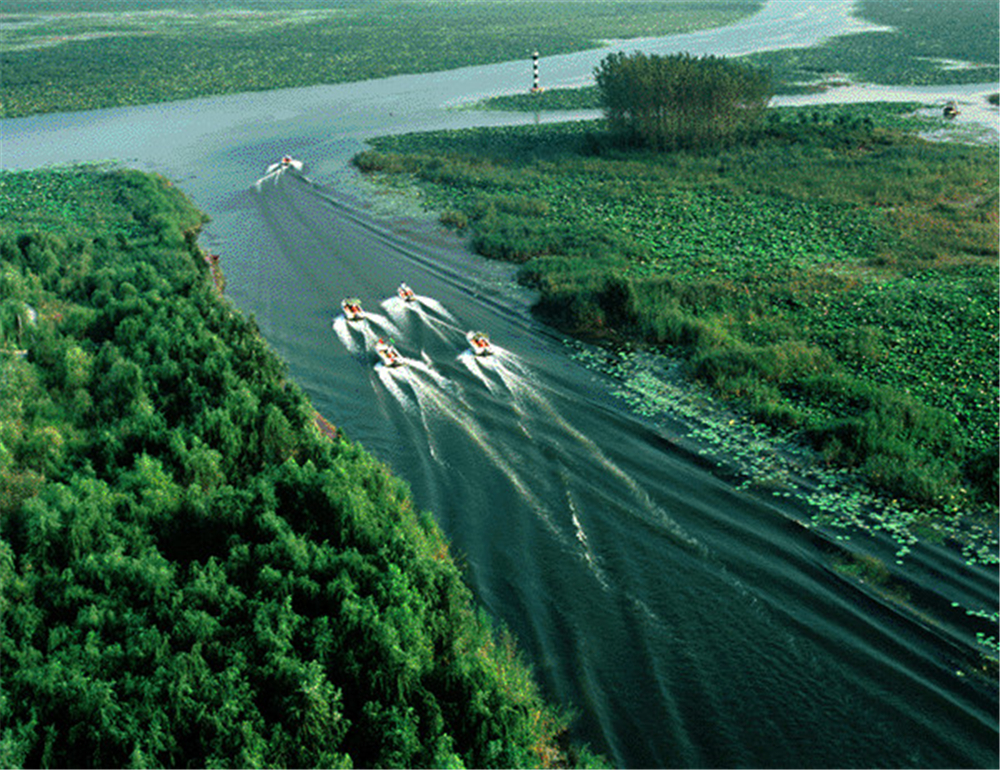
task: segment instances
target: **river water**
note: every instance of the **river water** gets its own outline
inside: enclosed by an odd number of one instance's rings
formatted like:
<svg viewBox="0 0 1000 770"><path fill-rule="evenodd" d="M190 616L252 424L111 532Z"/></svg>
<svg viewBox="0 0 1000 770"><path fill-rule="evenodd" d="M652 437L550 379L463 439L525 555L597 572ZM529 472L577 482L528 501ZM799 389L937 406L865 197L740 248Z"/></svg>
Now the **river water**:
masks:
<svg viewBox="0 0 1000 770"><path fill-rule="evenodd" d="M416 219L377 217L348 162L369 135L556 118L448 109L485 96L521 90L531 83L530 61L368 82L3 121L3 168L111 159L173 178L211 218L201 242L222 257L230 299L256 321L320 411L409 482L419 505L435 513L483 606L513 630L548 697L575 710L573 737L628 767L929 767L998 766L997 693L989 677L975 676L975 625L951 606L996 608L997 568L973 565L949 547L915 546L901 571L935 617L911 611L833 569L834 535L809 526L809 501L744 490L699 454L681 419L638 417L615 394L615 382L567 355L575 347L530 316L531 295L511 283L512 268L472 257L461 242ZM542 59L543 86L579 85L608 51L641 46L645 51L729 54L812 43L861 26L847 15L851 3L786 0L731 28ZM393 337L408 366L389 370L376 365L372 347L377 337ZM466 350L465 331L487 329L497 347L493 357L477 359ZM359 296L370 313L365 324L348 323L339 314L344 295ZM267 165L286 152L306 161L305 171L264 174ZM868 548L892 562L895 544L871 537ZM401 280L418 292L414 305L393 298Z"/></svg>

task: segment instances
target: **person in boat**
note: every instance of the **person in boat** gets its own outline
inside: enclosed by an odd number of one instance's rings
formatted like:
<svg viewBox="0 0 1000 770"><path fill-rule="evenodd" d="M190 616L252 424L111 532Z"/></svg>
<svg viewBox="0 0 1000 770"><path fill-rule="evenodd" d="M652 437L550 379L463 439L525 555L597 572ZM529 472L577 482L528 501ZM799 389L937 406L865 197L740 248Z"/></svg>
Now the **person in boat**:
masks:
<svg viewBox="0 0 1000 770"><path fill-rule="evenodd" d="M363 313L362 308L359 300L353 298L349 298L342 301L342 307L349 320L361 319Z"/></svg>
<svg viewBox="0 0 1000 770"><path fill-rule="evenodd" d="M381 338L379 338L376 348L386 365L391 366L399 365L399 352L395 349L392 339L387 343Z"/></svg>
<svg viewBox="0 0 1000 770"><path fill-rule="evenodd" d="M474 352L478 355L487 354L490 350L490 344L487 335L481 332L470 332L468 336L468 340Z"/></svg>

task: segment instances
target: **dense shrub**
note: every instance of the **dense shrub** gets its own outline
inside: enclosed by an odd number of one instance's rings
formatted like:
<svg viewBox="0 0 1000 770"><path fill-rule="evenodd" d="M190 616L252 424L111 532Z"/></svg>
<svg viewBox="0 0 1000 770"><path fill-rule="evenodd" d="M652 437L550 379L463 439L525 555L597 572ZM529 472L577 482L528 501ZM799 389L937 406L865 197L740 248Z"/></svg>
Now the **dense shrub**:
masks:
<svg viewBox="0 0 1000 770"><path fill-rule="evenodd" d="M771 93L769 74L740 62L710 55L698 57L685 53L663 56L638 53L628 55L621 53L608 55L595 70L595 79L609 129L629 142L637 142L657 149L713 145L760 128Z"/></svg>
<svg viewBox="0 0 1000 770"><path fill-rule="evenodd" d="M416 513L406 487L356 445L320 434L310 405L251 323L220 298L193 237L203 217L165 180L136 173L63 170L0 175L0 321L0 671L0 764L7 767L217 766L372 767L542 766L572 761L557 741L566 719L544 702L512 642L477 611L432 517ZM74 218L57 216L72 203Z"/></svg>

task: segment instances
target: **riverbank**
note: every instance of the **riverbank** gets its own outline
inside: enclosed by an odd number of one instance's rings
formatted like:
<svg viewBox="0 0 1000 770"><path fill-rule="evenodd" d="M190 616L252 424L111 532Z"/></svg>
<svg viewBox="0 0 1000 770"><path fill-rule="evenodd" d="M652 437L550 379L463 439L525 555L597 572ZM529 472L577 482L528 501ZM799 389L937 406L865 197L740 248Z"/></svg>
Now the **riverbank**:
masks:
<svg viewBox="0 0 1000 770"><path fill-rule="evenodd" d="M943 4L925 3L918 8L903 0L859 0L851 12L852 17L871 26L863 32L840 34L811 47L761 52L740 56L741 61L770 70L777 102L795 104L788 96L825 94L830 103L858 101L897 100L888 87L914 87L950 89L960 85L996 84L1000 71L995 57L1000 41L1000 21L996 4L987 0L972 0L958 9ZM491 97L470 106L479 109L536 112L550 110L598 110L602 108L596 86L586 86ZM865 99L853 98L845 93L857 87L883 92ZM975 100L990 98L989 104L996 106L996 85ZM991 142L995 142L996 122L994 118ZM934 105L939 110L945 105L943 99ZM964 112L967 100L960 98Z"/></svg>
<svg viewBox="0 0 1000 770"><path fill-rule="evenodd" d="M416 510L407 487L357 445L330 431L258 332L217 290L218 267L196 244L205 218L173 185L157 175L90 167L0 174L0 352L22 344L28 355L0 356L0 599L4 607L0 649L6 695L0 710L7 734L0 755L4 766L242 765L319 766L561 766L602 761L566 744L566 716L544 701L513 640L476 608L440 530L430 515Z"/></svg>
<svg viewBox="0 0 1000 770"><path fill-rule="evenodd" d="M520 0L514 13L508 0L482 0L451 4L396 3L369 8L363 4L297 3L294 8L275 10L211 3L179 9L138 3L117 3L112 13L101 0L80 0L71 11L15 1L4 7L5 34L0 57L4 74L4 94L0 117L10 118L36 114L155 103L205 96L368 80L402 74L450 70L466 66L525 59L525 84L530 83L527 61L533 49L552 55L596 48L605 37L661 36L729 25L758 11L761 0L731 0L724 5L657 1L638 4L617 0L574 2L572 13L554 13L552 3Z"/></svg>
<svg viewBox="0 0 1000 770"><path fill-rule="evenodd" d="M357 160L362 168L418 183L421 199L451 227L465 228L479 253L523 263L522 279L540 289L539 312L549 321L578 334L656 349L668 345L683 357L686 371L751 419L815 446L822 461L863 476L893 497L908 496L924 513L890 515L907 532L933 521L956 533L972 523L975 558L992 559L994 536L982 525L994 517L996 470L975 465L996 457L996 211L995 148L930 146L911 136L942 118L911 118L915 105L782 109L769 139L750 149L730 148L710 156L604 151L597 123L385 138ZM639 370L621 376L635 385L623 389L639 408L653 408L670 390ZM856 522L875 499L856 491L854 503L822 504L829 521Z"/></svg>

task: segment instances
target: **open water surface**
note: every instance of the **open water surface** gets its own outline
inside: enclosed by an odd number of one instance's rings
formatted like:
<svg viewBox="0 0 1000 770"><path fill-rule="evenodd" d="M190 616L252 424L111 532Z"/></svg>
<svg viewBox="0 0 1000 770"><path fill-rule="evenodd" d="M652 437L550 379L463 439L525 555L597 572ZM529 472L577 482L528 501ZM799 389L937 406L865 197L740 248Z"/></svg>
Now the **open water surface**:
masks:
<svg viewBox="0 0 1000 770"><path fill-rule="evenodd" d="M570 359L565 340L530 317L531 295L511 284L511 268L470 256L460 242L416 221L378 219L366 204L347 161L374 134L556 118L450 110L449 106L530 86L530 61L353 84L214 98L143 107L3 121L4 169L111 158L173 178L212 218L201 243L221 255L231 299L255 320L320 411L409 482L419 506L434 511L482 604L514 631L548 696L578 712L572 733L622 766L907 767L998 766L997 694L993 681L975 674L975 625L949 606L996 608L997 570L971 564L948 547L916 547L907 559L907 579L939 617L915 614L836 572L830 561L833 537L804 525L811 514L805 501L744 492L692 450L681 423L638 418L613 394L614 382ZM861 26L848 17L849 2L770 2L762 13L732 28L612 47L725 54L811 43ZM543 85L584 83L607 50L542 59ZM377 365L372 345L380 337L392 337L408 365L390 370ZM468 329L486 329L496 345L495 356L475 358L464 341ZM346 294L360 297L369 314L362 324L345 321L338 305ZM285 152L305 160L305 172L264 170ZM870 548L891 562L895 544L871 538ZM418 292L412 305L393 296L401 280Z"/></svg>

